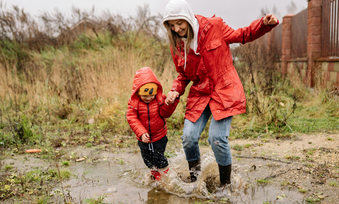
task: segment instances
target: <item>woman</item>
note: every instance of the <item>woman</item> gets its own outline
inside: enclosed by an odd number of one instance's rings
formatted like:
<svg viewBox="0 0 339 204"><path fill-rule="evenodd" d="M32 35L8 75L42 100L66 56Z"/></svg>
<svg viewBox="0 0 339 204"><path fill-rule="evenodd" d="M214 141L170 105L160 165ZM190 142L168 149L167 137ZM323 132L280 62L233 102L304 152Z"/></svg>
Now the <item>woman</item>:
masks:
<svg viewBox="0 0 339 204"><path fill-rule="evenodd" d="M221 18L215 17L207 18L200 15L194 15L188 4L185 0L170 0L165 9L163 23L167 31L168 36L173 59L178 76L173 82L172 88L166 100L166 104L172 104L177 97L184 94L185 88L191 80L193 82L187 100L184 126L182 138L182 142L187 161L188 161L192 183L196 180L200 170L200 155L198 143L201 133L205 127L207 122L212 114L209 130L209 136L208 141L212 148L219 167L220 183L221 187L231 183L231 167L232 161L230 148L228 138L233 115L245 113L246 107L246 101L242 84L233 65L229 44L234 43L245 43L250 42L262 36L278 24L278 20L273 14L269 14L262 18L254 21L247 27L235 30L225 24Z"/></svg>

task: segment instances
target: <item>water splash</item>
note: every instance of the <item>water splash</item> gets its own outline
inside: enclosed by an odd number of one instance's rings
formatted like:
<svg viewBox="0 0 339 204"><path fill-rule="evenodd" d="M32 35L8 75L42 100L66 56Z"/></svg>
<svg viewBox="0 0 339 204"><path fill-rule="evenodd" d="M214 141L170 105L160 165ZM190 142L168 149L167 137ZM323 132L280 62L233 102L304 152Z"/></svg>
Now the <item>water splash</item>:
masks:
<svg viewBox="0 0 339 204"><path fill-rule="evenodd" d="M202 154L201 155L201 172L196 182L191 183L188 165L184 152L182 151L176 153L176 157L169 159L169 172L166 174L162 174L162 177L160 181L153 181L150 176L150 173L146 173L143 181L145 185L149 185L155 188L163 190L168 193L176 195L182 197L194 197L198 198L207 199L215 198L218 196L214 193L219 185L219 174L218 165L216 161L212 151L208 151ZM231 177L234 192L240 191L246 188L246 183L238 173L237 174L238 165L233 165L232 174L232 179Z"/></svg>

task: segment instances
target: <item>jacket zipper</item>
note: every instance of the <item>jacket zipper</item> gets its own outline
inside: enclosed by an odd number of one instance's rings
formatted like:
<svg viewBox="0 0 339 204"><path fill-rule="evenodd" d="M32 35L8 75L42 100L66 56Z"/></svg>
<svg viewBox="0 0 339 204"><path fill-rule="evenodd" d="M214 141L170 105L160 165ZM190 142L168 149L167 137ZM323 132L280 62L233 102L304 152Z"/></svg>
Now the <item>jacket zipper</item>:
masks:
<svg viewBox="0 0 339 204"><path fill-rule="evenodd" d="M166 123L164 118L162 117L161 117L164 123L164 125L163 129L165 129Z"/></svg>
<svg viewBox="0 0 339 204"><path fill-rule="evenodd" d="M151 128L150 121L150 117L149 104L147 104L148 117L149 131L150 139L152 144Z"/></svg>

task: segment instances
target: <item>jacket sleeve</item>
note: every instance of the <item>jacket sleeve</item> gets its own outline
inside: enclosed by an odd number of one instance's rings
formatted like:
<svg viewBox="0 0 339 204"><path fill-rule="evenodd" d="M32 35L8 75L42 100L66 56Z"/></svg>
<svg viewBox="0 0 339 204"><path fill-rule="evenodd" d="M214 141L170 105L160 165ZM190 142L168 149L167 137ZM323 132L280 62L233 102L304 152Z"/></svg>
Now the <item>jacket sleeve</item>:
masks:
<svg viewBox="0 0 339 204"><path fill-rule="evenodd" d="M266 33L270 31L276 26L280 23L279 22L275 25L265 25L263 22L263 18L253 21L248 27L240 28L235 30L223 22L222 28L224 39L228 44L235 43L240 43L244 44L255 40L262 36Z"/></svg>
<svg viewBox="0 0 339 204"><path fill-rule="evenodd" d="M186 86L189 84L190 80L185 74L184 71L178 68L178 63L176 58L174 57L172 48L171 47L171 52L173 61L176 67L178 74L177 78L173 80L171 91L176 91L178 92L180 96L184 94Z"/></svg>
<svg viewBox="0 0 339 204"><path fill-rule="evenodd" d="M160 116L164 118L167 118L171 116L175 110L179 102L179 98L177 98L173 104L167 105L164 103L160 106ZM164 99L166 99L166 96L163 94Z"/></svg>
<svg viewBox="0 0 339 204"><path fill-rule="evenodd" d="M141 121L139 120L137 110L133 108L132 107L130 103L129 101L126 117L128 122L131 128L136 135L137 139L141 141L141 135L148 132L146 128L142 125Z"/></svg>

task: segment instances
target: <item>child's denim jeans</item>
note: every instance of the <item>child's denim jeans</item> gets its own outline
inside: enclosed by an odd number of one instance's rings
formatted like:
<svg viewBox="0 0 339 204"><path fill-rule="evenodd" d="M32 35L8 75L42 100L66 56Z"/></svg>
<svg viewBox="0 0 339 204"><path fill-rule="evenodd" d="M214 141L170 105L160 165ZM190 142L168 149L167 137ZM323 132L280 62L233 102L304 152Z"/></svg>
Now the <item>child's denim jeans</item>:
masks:
<svg viewBox="0 0 339 204"><path fill-rule="evenodd" d="M228 139L232 118L233 116L228 117L218 121L214 120L213 115L212 117L209 129L209 136L208 141L211 146L215 156L217 163L223 166L231 165L232 159L230 147ZM199 139L202 132L205 127L207 122L211 115L211 111L208 105L198 120L194 123L186 119L185 120L182 138L182 142L186 157L186 160L189 162L198 160L200 158L199 143Z"/></svg>

